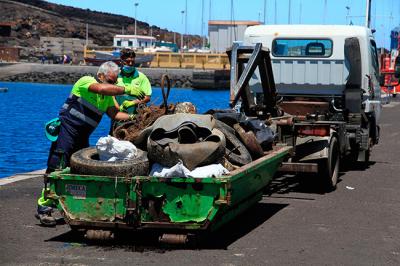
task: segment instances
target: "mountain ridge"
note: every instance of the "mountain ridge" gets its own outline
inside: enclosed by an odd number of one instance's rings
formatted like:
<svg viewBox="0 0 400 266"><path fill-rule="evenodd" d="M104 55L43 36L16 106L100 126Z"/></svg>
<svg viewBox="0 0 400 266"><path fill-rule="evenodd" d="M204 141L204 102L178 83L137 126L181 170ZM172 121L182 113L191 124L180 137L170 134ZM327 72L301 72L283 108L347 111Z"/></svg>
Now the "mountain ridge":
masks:
<svg viewBox="0 0 400 266"><path fill-rule="evenodd" d="M6 38L0 38L0 46L17 46L22 47L24 53L35 54L39 50L40 44L40 37L52 37L73 38L86 39L86 23L88 24L89 30L89 38L95 44L101 46L113 46L113 36L121 33L124 28L124 34L134 34L134 29L135 19L126 16L91 10L56 4L41 0L22 0L18 1L10 0L0 0L0 9L4 11L0 13L0 23L10 22L12 24L11 31L11 36ZM150 26L154 37L155 35L161 40L173 42L175 37L176 41L180 39L181 34L165 29L137 20L137 33L140 35L150 35ZM185 35L185 40L189 47L198 46L202 43L201 37L197 35Z"/></svg>

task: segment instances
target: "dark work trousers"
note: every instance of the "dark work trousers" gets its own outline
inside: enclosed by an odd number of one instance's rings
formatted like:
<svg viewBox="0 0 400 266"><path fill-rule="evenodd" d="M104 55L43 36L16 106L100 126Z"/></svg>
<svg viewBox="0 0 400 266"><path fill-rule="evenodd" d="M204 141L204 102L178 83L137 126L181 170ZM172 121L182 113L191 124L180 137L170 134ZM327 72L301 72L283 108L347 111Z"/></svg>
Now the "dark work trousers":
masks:
<svg viewBox="0 0 400 266"><path fill-rule="evenodd" d="M89 147L89 136L92 131L89 131L82 128L76 128L68 124L68 122L63 119L61 119L60 131L58 136L57 141L52 143L49 154L46 173L49 173L57 169L71 166L70 165L70 159L73 153L79 150L84 148ZM61 162L64 165L60 165Z"/></svg>

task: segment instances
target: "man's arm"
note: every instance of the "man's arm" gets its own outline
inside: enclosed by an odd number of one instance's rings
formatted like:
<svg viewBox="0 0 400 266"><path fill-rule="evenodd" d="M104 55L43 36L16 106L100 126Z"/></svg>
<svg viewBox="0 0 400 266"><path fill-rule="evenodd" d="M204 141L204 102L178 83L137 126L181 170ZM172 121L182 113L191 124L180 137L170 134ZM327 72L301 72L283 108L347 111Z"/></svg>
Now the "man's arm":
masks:
<svg viewBox="0 0 400 266"><path fill-rule="evenodd" d="M112 84L100 83L94 83L90 85L88 89L92 92L98 94L112 96L117 95L123 95L125 90L124 87L118 86Z"/></svg>
<svg viewBox="0 0 400 266"><path fill-rule="evenodd" d="M120 112L114 105L113 107L109 107L106 112L109 117L113 120L128 120L130 118L128 113Z"/></svg>
<svg viewBox="0 0 400 266"><path fill-rule="evenodd" d="M132 101L136 103L136 105L143 103L145 104L150 101L150 96L146 95L143 99L136 99Z"/></svg>

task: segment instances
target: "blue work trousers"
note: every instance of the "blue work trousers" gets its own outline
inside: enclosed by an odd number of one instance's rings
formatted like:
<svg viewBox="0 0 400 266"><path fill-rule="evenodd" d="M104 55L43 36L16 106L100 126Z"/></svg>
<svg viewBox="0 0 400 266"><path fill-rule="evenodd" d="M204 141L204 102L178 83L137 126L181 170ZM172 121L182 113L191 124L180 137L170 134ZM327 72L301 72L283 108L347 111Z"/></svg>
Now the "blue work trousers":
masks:
<svg viewBox="0 0 400 266"><path fill-rule="evenodd" d="M70 166L70 159L73 153L79 150L84 148L89 147L89 137L92 131L87 130L83 127L77 128L73 126L68 124L68 120L61 118L61 122L60 131L58 136L57 141L53 142L51 146L47 163L47 168L46 173L49 173L57 169L61 169Z"/></svg>

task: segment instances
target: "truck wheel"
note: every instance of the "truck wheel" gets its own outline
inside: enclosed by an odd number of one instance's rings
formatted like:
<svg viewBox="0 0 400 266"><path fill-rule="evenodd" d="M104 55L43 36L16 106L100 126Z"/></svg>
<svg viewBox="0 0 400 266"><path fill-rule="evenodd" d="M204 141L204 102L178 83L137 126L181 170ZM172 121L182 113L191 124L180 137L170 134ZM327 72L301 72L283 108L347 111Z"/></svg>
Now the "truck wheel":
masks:
<svg viewBox="0 0 400 266"><path fill-rule="evenodd" d="M82 149L74 153L71 157L70 163L71 167L71 173L77 174L88 175L111 176L144 176L148 174L149 166L149 162L147 156L147 152L142 151L138 149L138 157L130 160L117 161L113 162L104 161L100 161L98 153L95 147L91 147Z"/></svg>
<svg viewBox="0 0 400 266"><path fill-rule="evenodd" d="M216 128L220 130L225 136L226 140L226 145L225 156L229 162L235 165L242 166L251 162L252 160L251 155L245 146L235 135L235 130L226 124L216 119Z"/></svg>
<svg viewBox="0 0 400 266"><path fill-rule="evenodd" d="M328 158L324 159L320 164L320 168L319 170L321 175L322 175L324 186L325 187L327 191L331 191L335 190L338 179L339 169L339 163L340 159L339 152L339 148L338 141L336 137L332 137L329 147Z"/></svg>

